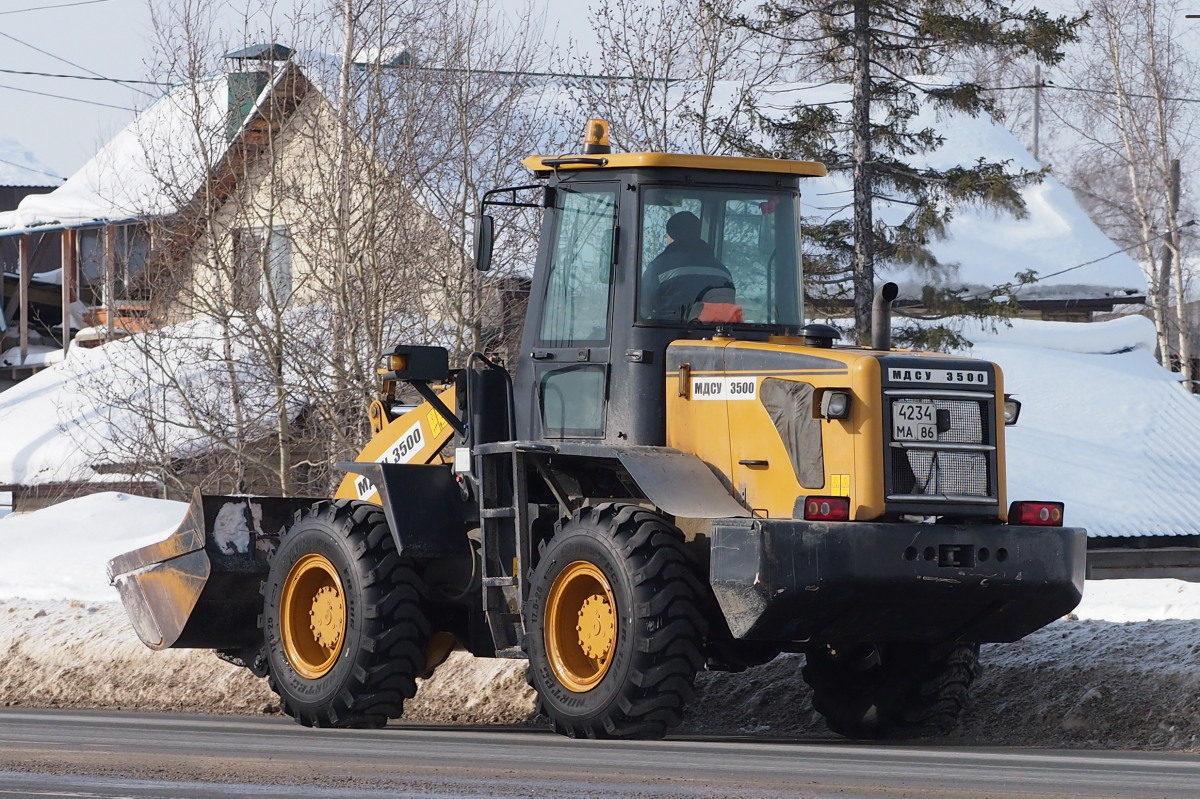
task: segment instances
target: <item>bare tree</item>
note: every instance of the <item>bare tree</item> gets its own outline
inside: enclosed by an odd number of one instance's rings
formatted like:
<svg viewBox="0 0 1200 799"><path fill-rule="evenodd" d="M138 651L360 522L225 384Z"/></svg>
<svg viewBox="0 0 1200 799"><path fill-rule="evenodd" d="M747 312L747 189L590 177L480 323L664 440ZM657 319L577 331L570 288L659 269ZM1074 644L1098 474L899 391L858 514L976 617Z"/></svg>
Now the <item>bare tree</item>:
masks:
<svg viewBox="0 0 1200 799"><path fill-rule="evenodd" d="M468 243L481 192L519 176L519 161L543 135L533 83L536 25L521 26L521 36L500 29L490 5L464 2L449 10L415 2L377 3L355 0L307 7L290 30L295 52L269 48L230 67L221 54L253 42L249 33L237 46L221 39L203 2L188 1L156 9L161 75L176 84L171 147L164 147L162 130L143 143L157 189L179 212L157 219L155 262L148 271L154 301L169 320L191 324L131 338L141 357L114 368L115 381L93 381L92 386L140 421L116 450L135 468L154 469L171 485L325 495L340 477L333 464L356 454L369 434L365 410L376 389L377 358L395 342L444 343L458 355L484 348L490 309L470 260ZM149 371L157 385L154 392L122 392L121 386ZM305 44L340 41L337 55L323 55ZM199 172L203 180L181 180L180 163ZM187 334L202 320L205 336ZM179 448L181 439L211 444Z"/></svg>
<svg viewBox="0 0 1200 799"><path fill-rule="evenodd" d="M1148 283L1147 301L1156 325L1161 362L1168 366L1176 357L1188 379L1196 379L1185 308L1189 281L1184 262L1179 161L1186 161L1196 149L1195 109L1191 101L1200 75L1195 57L1181 42L1175 23L1182 20L1183 7L1175 0L1091 0L1082 8L1090 14L1091 24L1085 34L1077 57L1066 70L1076 91L1055 94L1050 108L1058 120L1076 133L1080 141L1068 182L1083 196L1091 212L1112 238L1136 253Z"/></svg>
<svg viewBox="0 0 1200 799"><path fill-rule="evenodd" d="M593 77L575 77L572 93L587 114L610 120L614 147L629 151L666 151L683 148L704 154L727 154L747 123L746 114L758 89L779 79L788 54L775 42L765 41L753 31L732 21L742 4L737 0L600 0L592 10L592 23L599 45L599 58L579 57L568 63L568 70Z"/></svg>

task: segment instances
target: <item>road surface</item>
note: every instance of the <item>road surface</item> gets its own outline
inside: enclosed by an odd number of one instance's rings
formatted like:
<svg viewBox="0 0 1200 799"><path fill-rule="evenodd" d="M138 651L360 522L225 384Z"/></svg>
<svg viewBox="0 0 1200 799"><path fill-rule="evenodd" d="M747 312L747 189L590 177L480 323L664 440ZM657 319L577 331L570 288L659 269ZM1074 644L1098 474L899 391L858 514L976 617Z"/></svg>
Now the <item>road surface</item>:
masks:
<svg viewBox="0 0 1200 799"><path fill-rule="evenodd" d="M383 730L308 730L284 719L31 710L0 709L0 797L70 797L74 799L244 797L437 797L540 797L736 798L785 797L856 799L934 796L938 799L1152 797L1163 799L1196 799L1200 794L1200 756L1166 754L939 747L935 744L869 745L835 740L803 741L681 737L657 742L573 741L539 730L391 726Z"/></svg>

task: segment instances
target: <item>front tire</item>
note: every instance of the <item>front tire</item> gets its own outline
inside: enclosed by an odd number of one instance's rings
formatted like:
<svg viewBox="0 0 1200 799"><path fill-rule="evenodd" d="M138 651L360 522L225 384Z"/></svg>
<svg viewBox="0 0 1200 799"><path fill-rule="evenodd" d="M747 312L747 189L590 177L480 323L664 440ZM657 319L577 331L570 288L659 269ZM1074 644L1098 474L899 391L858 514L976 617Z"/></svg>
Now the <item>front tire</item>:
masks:
<svg viewBox="0 0 1200 799"><path fill-rule="evenodd" d="M680 723L684 706L694 693L694 676L703 663L699 646L704 629L699 586L678 531L657 514L637 505L606 504L584 509L562 524L547 544L531 580L530 595L525 608L526 630L525 647L529 660L528 679L537 692L541 707L558 733L577 738L658 738Z"/></svg>
<svg viewBox="0 0 1200 799"><path fill-rule="evenodd" d="M384 514L377 506L356 501L318 502L284 531L271 558L269 574L263 585L264 609L262 620L271 689L279 695L281 709L302 725L317 727L380 727L401 715L404 700L416 694L415 676L424 668L429 625L423 609L420 580L411 563L398 554Z"/></svg>
<svg viewBox="0 0 1200 799"><path fill-rule="evenodd" d="M978 672L979 645L967 643L920 644L910 643L841 646L815 645L807 649L803 677L813 691L813 706L824 718L831 731L847 737L863 739L898 739L943 735L955 729L968 702L970 688Z"/></svg>

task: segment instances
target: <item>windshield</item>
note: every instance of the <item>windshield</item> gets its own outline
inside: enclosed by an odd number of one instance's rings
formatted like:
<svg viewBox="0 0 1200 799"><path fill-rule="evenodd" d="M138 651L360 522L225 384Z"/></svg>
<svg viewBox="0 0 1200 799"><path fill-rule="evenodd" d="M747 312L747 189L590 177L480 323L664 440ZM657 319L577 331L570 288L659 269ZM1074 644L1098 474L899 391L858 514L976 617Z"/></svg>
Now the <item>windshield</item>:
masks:
<svg viewBox="0 0 1200 799"><path fill-rule="evenodd" d="M639 289L639 319L644 322L674 324L694 322L759 324L796 328L803 324L798 229L798 196L794 191L761 189L653 186L644 190L641 215L641 263Z"/></svg>

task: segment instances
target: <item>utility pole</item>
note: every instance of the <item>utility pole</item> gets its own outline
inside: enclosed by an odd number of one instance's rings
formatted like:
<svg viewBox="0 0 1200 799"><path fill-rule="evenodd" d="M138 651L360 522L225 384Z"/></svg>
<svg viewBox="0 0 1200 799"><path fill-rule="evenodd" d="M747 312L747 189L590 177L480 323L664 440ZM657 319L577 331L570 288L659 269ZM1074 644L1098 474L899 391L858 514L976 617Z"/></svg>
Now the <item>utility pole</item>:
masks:
<svg viewBox="0 0 1200 799"><path fill-rule="evenodd" d="M1170 265L1173 269L1176 311L1178 330L1178 348L1180 360L1180 371L1189 381L1188 386L1195 394L1197 386L1195 382L1197 375L1193 365L1183 260L1181 256L1181 235L1179 223L1180 186L1181 180L1179 159L1173 159L1170 164L1168 179L1167 214L1166 219L1169 227L1164 246L1164 270Z"/></svg>

